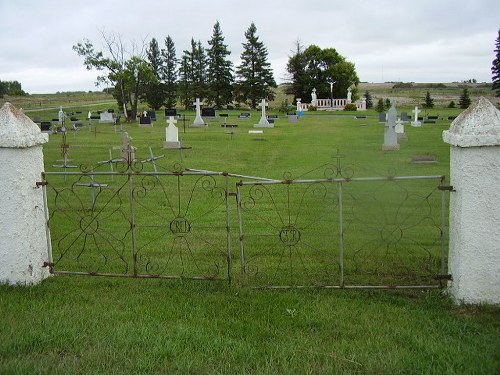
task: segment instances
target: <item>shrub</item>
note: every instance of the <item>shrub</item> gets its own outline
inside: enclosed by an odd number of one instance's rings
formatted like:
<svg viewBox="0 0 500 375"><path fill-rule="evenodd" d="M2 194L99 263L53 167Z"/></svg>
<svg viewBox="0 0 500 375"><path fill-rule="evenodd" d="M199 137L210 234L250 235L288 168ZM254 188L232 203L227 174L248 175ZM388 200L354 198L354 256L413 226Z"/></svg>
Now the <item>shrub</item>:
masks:
<svg viewBox="0 0 500 375"><path fill-rule="evenodd" d="M454 101L451 101L448 106L448 108L456 108L456 105Z"/></svg>
<svg viewBox="0 0 500 375"><path fill-rule="evenodd" d="M357 111L357 107L356 104L352 103L349 103L345 105L344 110L345 111Z"/></svg>
<svg viewBox="0 0 500 375"><path fill-rule="evenodd" d="M317 107L313 105L311 105L308 107L308 111L317 111Z"/></svg>

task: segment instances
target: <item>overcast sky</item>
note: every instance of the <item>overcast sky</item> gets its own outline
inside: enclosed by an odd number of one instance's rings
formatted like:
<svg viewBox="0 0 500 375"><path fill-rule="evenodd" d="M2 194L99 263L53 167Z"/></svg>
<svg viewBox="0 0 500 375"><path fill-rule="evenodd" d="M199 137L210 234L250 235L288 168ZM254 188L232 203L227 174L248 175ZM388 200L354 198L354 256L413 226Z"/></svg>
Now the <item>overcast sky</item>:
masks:
<svg viewBox="0 0 500 375"><path fill-rule="evenodd" d="M307 1L289 0L177 0L0 0L0 81L19 81L28 93L51 93L59 91L96 90L95 82L98 74L95 70L87 71L81 58L73 51L72 46L88 38L98 50L104 50L102 33L118 35L125 44L156 38L163 49L167 34L174 40L178 58L190 45L190 39L200 40L206 48L213 32L214 23L218 20L235 65L239 64L245 32L253 21L256 25L259 38L268 49L269 57L277 82L283 82L286 77L286 64L298 39L305 47L314 44L322 48L334 48L349 61L354 63L360 80L368 82L402 81L407 82L455 82L473 78L481 82L491 82L495 43L500 27L500 0L377 0L367 1L311 0Z"/></svg>

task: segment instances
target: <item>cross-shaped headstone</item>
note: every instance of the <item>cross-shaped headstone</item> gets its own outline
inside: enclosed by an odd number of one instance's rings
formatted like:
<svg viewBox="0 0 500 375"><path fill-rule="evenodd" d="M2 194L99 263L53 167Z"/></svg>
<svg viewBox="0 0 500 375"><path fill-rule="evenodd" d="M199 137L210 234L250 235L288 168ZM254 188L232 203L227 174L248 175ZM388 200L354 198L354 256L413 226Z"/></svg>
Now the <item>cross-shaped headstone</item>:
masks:
<svg viewBox="0 0 500 375"><path fill-rule="evenodd" d="M411 122L411 125L415 127L417 127L421 126L421 122L418 119L419 116L418 116L421 111L418 108L418 106L415 106L415 109L411 111L414 113L414 121Z"/></svg>
<svg viewBox="0 0 500 375"><path fill-rule="evenodd" d="M269 127L270 125L267 119L266 112L266 106L267 108L268 104L265 99L262 99L260 104L259 105L261 108L261 118L257 126L262 127Z"/></svg>
<svg viewBox="0 0 500 375"><path fill-rule="evenodd" d="M201 103L199 98L196 98L196 101L192 104L196 106L196 115L193 125L204 126L205 124L201 116L201 107L200 107L202 103Z"/></svg>
<svg viewBox="0 0 500 375"><path fill-rule="evenodd" d="M173 116L170 116L168 120L167 119L168 126L166 129L166 141L169 142L178 142L178 130L176 126L175 125L177 121Z"/></svg>

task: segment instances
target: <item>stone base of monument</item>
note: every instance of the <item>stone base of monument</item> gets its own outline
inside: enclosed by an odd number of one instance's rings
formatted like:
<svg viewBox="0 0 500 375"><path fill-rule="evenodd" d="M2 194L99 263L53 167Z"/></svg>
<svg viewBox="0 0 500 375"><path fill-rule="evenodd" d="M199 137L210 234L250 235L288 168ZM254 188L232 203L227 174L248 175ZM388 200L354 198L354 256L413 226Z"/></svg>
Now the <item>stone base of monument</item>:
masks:
<svg viewBox="0 0 500 375"><path fill-rule="evenodd" d="M400 140L408 140L407 134L405 133L397 133L397 138L398 142Z"/></svg>
<svg viewBox="0 0 500 375"><path fill-rule="evenodd" d="M383 151L393 151L401 149L399 144L392 144L390 145L383 145L382 148Z"/></svg>
<svg viewBox="0 0 500 375"><path fill-rule="evenodd" d="M256 124L255 123L254 128L274 128L274 124L268 123L258 123L260 124Z"/></svg>
<svg viewBox="0 0 500 375"><path fill-rule="evenodd" d="M165 140L163 149L180 149L181 147L181 142L179 141L166 141Z"/></svg>
<svg viewBox="0 0 500 375"><path fill-rule="evenodd" d="M414 127L421 127L421 122L419 121L413 121L412 123L411 121L411 126Z"/></svg>

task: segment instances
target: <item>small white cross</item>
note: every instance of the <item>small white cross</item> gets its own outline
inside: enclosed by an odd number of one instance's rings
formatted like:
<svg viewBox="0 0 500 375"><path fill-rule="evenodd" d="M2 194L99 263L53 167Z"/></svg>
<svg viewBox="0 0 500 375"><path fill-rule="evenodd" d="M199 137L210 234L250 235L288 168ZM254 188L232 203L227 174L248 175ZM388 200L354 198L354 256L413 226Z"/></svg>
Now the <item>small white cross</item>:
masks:
<svg viewBox="0 0 500 375"><path fill-rule="evenodd" d="M169 116L168 120L167 121L168 125L170 126L174 126L177 122L177 121L173 116Z"/></svg>

